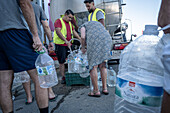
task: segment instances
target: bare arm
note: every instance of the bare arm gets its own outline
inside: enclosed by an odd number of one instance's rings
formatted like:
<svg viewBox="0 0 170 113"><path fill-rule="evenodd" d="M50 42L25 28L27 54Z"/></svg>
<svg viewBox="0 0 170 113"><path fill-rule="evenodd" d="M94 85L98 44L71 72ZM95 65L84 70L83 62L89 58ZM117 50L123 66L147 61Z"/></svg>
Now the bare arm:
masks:
<svg viewBox="0 0 170 113"><path fill-rule="evenodd" d="M158 18L158 26L163 27L169 24L170 24L170 0L162 0L162 1L159 13ZM170 28L166 30L165 29L164 33L170 33Z"/></svg>
<svg viewBox="0 0 170 113"><path fill-rule="evenodd" d="M66 40L66 39L61 32L61 28L56 28L55 27L56 33L61 40L65 41L65 42L69 48L71 47L71 43L68 43L70 42Z"/></svg>
<svg viewBox="0 0 170 113"><path fill-rule="evenodd" d="M49 26L47 20L42 20L41 22L43 26L43 28L45 32L47 35L49 41L51 41L52 40L51 31Z"/></svg>
<svg viewBox="0 0 170 113"><path fill-rule="evenodd" d="M81 39L77 32L74 30L73 29L73 33L74 37L78 38L80 40Z"/></svg>
<svg viewBox="0 0 170 113"><path fill-rule="evenodd" d="M39 51L42 50L42 44L39 38L38 33L37 27L36 24L34 11L31 4L30 5L30 0L20 0L20 7L24 16L25 20L26 20L30 30L33 36L33 43L34 41L33 47L37 50Z"/></svg>
<svg viewBox="0 0 170 113"><path fill-rule="evenodd" d="M81 41L82 49L81 49L84 54L86 52L85 45L85 27L82 27L80 31L81 31Z"/></svg>
<svg viewBox="0 0 170 113"><path fill-rule="evenodd" d="M51 31L49 26L47 20L41 20L41 22L43 26L43 28L45 32L47 35L49 41L49 45L49 49L53 50L54 48L53 42L50 42L51 41L53 40L51 35Z"/></svg>
<svg viewBox="0 0 170 113"><path fill-rule="evenodd" d="M105 27L104 19L100 19L99 22Z"/></svg>

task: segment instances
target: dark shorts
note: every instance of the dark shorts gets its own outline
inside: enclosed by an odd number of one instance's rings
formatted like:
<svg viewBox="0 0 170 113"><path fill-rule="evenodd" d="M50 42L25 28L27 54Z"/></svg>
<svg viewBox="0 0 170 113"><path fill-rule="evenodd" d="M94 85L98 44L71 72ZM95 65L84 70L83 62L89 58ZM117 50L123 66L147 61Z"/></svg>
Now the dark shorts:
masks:
<svg viewBox="0 0 170 113"><path fill-rule="evenodd" d="M28 70L35 69L35 62L38 55L34 50L32 46L33 42L31 33L27 30L22 30L10 29L12 30L1 31L0 34L0 70L12 70L15 72L19 72Z"/></svg>
<svg viewBox="0 0 170 113"><path fill-rule="evenodd" d="M55 52L56 52L59 63L62 64L66 61L65 60L69 54L69 50L70 51L68 47L66 46L55 45Z"/></svg>

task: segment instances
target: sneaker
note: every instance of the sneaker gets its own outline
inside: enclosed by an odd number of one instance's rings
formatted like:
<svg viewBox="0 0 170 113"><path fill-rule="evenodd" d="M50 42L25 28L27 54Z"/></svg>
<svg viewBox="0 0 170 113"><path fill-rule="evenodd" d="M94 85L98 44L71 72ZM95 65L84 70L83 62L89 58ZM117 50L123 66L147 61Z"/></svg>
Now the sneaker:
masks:
<svg viewBox="0 0 170 113"><path fill-rule="evenodd" d="M66 82L65 77L62 77L61 84L66 84Z"/></svg>

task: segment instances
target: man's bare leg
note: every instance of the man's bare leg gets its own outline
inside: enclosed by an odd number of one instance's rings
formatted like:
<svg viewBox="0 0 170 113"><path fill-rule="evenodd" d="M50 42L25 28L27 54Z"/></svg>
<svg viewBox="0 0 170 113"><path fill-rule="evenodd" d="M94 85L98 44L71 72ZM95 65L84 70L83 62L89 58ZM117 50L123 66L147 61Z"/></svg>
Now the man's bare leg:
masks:
<svg viewBox="0 0 170 113"><path fill-rule="evenodd" d="M13 104L11 91L13 78L13 72L12 70L9 70L5 71L0 71L0 105L3 112L4 113L8 113L13 111Z"/></svg>
<svg viewBox="0 0 170 113"><path fill-rule="evenodd" d="M61 76L62 76L62 80L61 83L64 84L65 84L65 67L64 62L63 64L59 64L59 68Z"/></svg>
<svg viewBox="0 0 170 113"><path fill-rule="evenodd" d="M48 106L48 93L47 88L41 88L39 82L38 78L37 71L36 69L32 69L32 70L27 71L34 83L35 89L36 100L39 108L47 108Z"/></svg>
<svg viewBox="0 0 170 113"><path fill-rule="evenodd" d="M33 99L31 92L31 85L30 81L28 82L23 83L23 87L26 93L27 98L27 102L30 103L32 102L32 97Z"/></svg>
<svg viewBox="0 0 170 113"><path fill-rule="evenodd" d="M60 74L63 76L61 77L65 76L65 72L64 74L65 70L65 65L63 64L59 64Z"/></svg>

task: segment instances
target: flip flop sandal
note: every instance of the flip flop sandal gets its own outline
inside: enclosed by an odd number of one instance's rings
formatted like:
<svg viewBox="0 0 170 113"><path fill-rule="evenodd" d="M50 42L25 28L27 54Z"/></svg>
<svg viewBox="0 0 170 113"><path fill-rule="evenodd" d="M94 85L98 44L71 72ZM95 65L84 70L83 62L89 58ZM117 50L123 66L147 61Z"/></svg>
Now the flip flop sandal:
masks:
<svg viewBox="0 0 170 113"><path fill-rule="evenodd" d="M101 92L105 95L108 95L110 93L105 89Z"/></svg>
<svg viewBox="0 0 170 113"><path fill-rule="evenodd" d="M98 94L97 93L99 92L95 93L96 92L90 92L88 95L88 96L93 97L100 97L102 95Z"/></svg>
<svg viewBox="0 0 170 113"><path fill-rule="evenodd" d="M49 98L49 101L52 102L56 101L56 100L58 96L56 96L52 98Z"/></svg>
<svg viewBox="0 0 170 113"><path fill-rule="evenodd" d="M32 102L28 102L26 98L26 100L25 104L28 105L33 103L34 101L34 97L32 97Z"/></svg>

